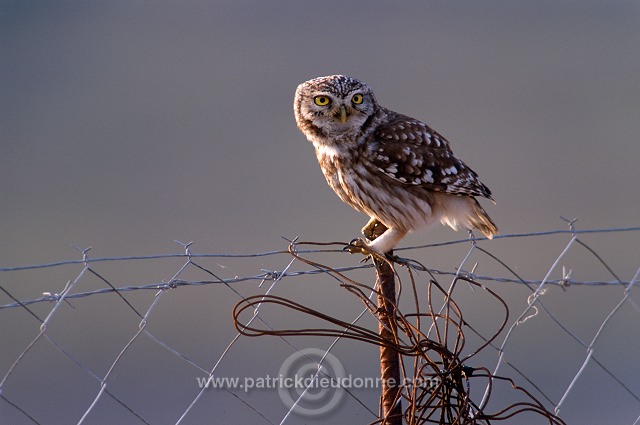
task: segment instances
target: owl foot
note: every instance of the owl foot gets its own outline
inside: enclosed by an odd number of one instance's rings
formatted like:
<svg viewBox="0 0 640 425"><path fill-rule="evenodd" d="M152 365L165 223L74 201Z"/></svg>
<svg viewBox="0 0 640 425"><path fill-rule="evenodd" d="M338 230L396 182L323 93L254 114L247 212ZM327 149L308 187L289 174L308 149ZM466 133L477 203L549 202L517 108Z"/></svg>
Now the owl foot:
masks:
<svg viewBox="0 0 640 425"><path fill-rule="evenodd" d="M387 229L385 225L373 217L361 230L362 234L369 240L371 241L382 235Z"/></svg>
<svg viewBox="0 0 640 425"><path fill-rule="evenodd" d="M367 243L363 239L359 238L354 238L356 239L351 240L348 245L343 248L343 250L347 251L351 254L358 254L369 255L372 253L369 249Z"/></svg>
<svg viewBox="0 0 640 425"><path fill-rule="evenodd" d="M373 256L380 260L393 262L397 262L401 258L391 254L393 253L382 254L378 252L366 241L360 238L354 238L348 245L343 248L343 250L347 251L351 254L360 254L365 255L365 259L361 260L362 263L366 262Z"/></svg>

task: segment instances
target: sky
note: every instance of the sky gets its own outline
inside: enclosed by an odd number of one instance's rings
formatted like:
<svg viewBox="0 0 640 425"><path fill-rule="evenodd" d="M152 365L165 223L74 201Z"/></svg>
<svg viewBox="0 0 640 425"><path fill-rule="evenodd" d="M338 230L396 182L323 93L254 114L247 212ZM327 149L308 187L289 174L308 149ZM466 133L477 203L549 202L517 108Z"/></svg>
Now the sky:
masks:
<svg viewBox="0 0 640 425"><path fill-rule="evenodd" d="M454 152L478 173L498 202L483 204L504 235L568 228L562 218L575 219L580 230L639 226L640 136L640 4L629 1L400 1L183 1L50 1L0 1L0 196L0 266L11 267L79 259L81 250L91 246L91 257L138 256L183 252L177 241L190 242L198 253L250 253L286 249L288 239L346 242L356 237L368 218L341 203L325 183L311 145L296 128L292 108L294 89L303 81L322 75L347 74L368 82L381 105L423 121L448 138ZM528 277L541 279L566 241L544 240L521 245L496 242L490 250ZM594 237L592 242L627 282L638 268L637 237ZM1 284L21 299L30 299L51 288L61 289L77 270L49 274L3 274ZM18 338L22 348L36 326L12 308L2 334ZM465 234L438 228L407 237L403 247L464 238ZM118 269L107 271L124 283L155 278L175 265L145 265L129 275ZM415 252L432 267L451 270L462 260L461 253ZM587 255L575 259L576 274L587 280L606 274ZM247 263L217 260L232 274L245 275L263 267L277 267L267 261ZM592 306L604 299L619 300L621 294L581 288L577 299ZM226 323L213 329L227 336L233 299L230 294L212 314ZM207 304L185 289L182 302L168 303L166 315L182 316L191 302ZM575 324L585 313L567 295L558 295L559 311L575 312ZM632 423L640 412L638 404L628 403L622 423ZM187 324L207 320L194 311L181 319ZM585 423L578 404L569 414ZM3 366L16 359L14 351L2 358ZM182 330L169 327L169 335L180 339ZM342 265L358 263L354 258L340 257ZM324 292L306 288L321 300ZM281 354L273 354L273 364L281 363Z"/></svg>

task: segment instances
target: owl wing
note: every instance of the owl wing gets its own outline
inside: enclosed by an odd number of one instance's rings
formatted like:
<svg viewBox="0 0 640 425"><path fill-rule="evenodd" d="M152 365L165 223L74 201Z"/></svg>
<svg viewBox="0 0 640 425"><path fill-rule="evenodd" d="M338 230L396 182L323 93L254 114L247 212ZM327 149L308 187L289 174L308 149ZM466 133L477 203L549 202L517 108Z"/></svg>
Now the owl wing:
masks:
<svg viewBox="0 0 640 425"><path fill-rule="evenodd" d="M491 199L491 191L478 178L477 174L453 154L446 139L422 122L388 110L387 121L378 127L372 136L369 153L371 163L378 171L400 183L407 185L419 186L434 191L460 195L481 196Z"/></svg>

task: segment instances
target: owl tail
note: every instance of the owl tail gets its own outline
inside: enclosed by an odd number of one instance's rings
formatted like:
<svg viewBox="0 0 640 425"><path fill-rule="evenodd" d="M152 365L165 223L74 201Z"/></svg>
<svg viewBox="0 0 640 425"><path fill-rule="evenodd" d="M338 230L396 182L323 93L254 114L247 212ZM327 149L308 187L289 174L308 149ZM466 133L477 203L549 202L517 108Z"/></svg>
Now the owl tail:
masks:
<svg viewBox="0 0 640 425"><path fill-rule="evenodd" d="M473 201L472 210L473 208L473 214L468 217L470 224L474 227L480 231L489 239L498 234L498 228L486 212L475 198L471 198Z"/></svg>
<svg viewBox="0 0 640 425"><path fill-rule="evenodd" d="M483 233L487 238L492 239L498 232L497 227L479 203L473 196L463 195L441 194L434 193L436 210L440 220L443 224L448 225L456 230L462 228L470 230L477 229Z"/></svg>

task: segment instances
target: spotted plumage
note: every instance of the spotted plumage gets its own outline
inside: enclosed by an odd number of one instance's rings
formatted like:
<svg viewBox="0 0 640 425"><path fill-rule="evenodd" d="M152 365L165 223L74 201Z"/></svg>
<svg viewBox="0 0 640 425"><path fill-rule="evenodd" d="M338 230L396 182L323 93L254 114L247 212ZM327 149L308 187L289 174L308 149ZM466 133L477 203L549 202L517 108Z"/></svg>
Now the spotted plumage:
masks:
<svg viewBox="0 0 640 425"><path fill-rule="evenodd" d="M369 236L370 227L378 223L383 224L387 229L381 237L365 243L368 249L381 254L391 251L407 232L428 226L438 221L454 228L476 228L490 238L498 232L497 227L477 201L475 195L491 199L491 192L478 178L477 174L453 154L446 139L421 121L391 111L378 104L370 86L356 79L339 74L310 80L297 87L294 103L295 118L299 128L314 145L319 163L329 185L344 202L372 218L362 232Z"/></svg>

